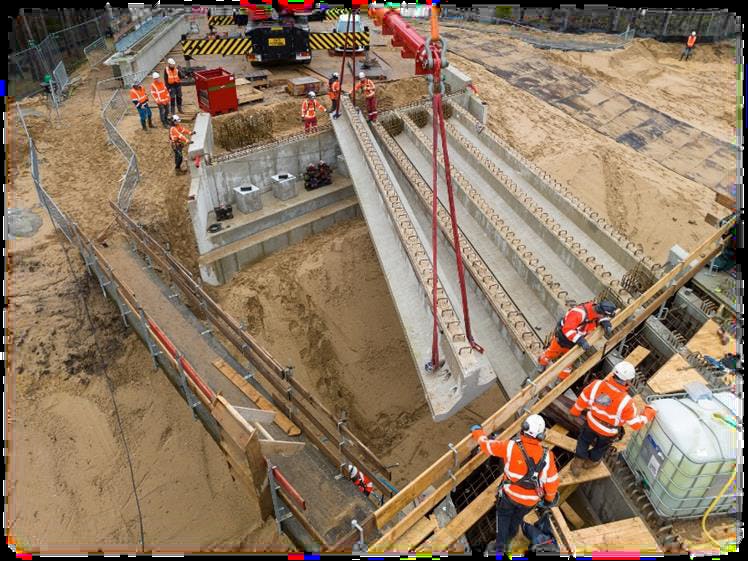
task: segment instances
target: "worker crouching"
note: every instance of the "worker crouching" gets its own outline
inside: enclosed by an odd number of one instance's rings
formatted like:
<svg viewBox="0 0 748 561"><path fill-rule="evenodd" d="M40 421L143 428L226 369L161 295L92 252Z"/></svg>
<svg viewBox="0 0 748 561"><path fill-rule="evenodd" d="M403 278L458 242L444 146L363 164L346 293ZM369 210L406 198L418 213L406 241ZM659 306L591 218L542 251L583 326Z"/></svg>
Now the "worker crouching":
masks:
<svg viewBox="0 0 748 561"><path fill-rule="evenodd" d="M302 102L301 113L301 117L304 123L305 129L305 133L316 132L318 131L317 110L321 110L322 112L326 112L325 108L317 101L315 92L308 92L308 98Z"/></svg>
<svg viewBox="0 0 748 561"><path fill-rule="evenodd" d="M170 129L170 139L175 158L175 171L180 172L184 172L188 170L182 169L181 166L183 159L183 155L184 147L190 143L190 135L195 134L181 124L181 118L177 115L173 115L172 119L173 125Z"/></svg>
<svg viewBox="0 0 748 561"><path fill-rule="evenodd" d="M355 86L351 92L363 89L365 97L367 116L367 121L376 121L378 113L377 112L376 87L373 81L367 78L363 72L359 72L359 82Z"/></svg>
<svg viewBox="0 0 748 561"><path fill-rule="evenodd" d="M630 383L635 377L635 368L630 362L622 361L615 366L609 376L604 379L594 381L585 387L570 410L571 415L580 416L587 409L586 423L577 440L575 456L571 463L571 470L574 475L579 475L583 469L591 469L598 465L611 445L623 436L624 426L628 426L637 431L655 418L655 410L647 405L642 415L638 413L632 398L628 392Z"/></svg>
<svg viewBox="0 0 748 561"><path fill-rule="evenodd" d="M345 466L345 472L348 478L355 484L359 491L368 497L374 489L374 485L372 481L356 467L350 463Z"/></svg>
<svg viewBox="0 0 748 561"><path fill-rule="evenodd" d="M579 345L586 351L591 348L585 337L599 326L603 328L606 338L612 335L611 319L616 315L616 305L609 301L603 300L598 303L592 301L581 304L570 309L558 323L549 345L538 359L538 371L543 372L549 364L566 354L575 345ZM570 367L563 370L558 377L563 380L568 377L572 370Z"/></svg>
<svg viewBox="0 0 748 561"><path fill-rule="evenodd" d="M532 414L524 421L519 435L509 440L489 440L480 425L472 425L471 434L485 454L501 458L504 463L504 471L497 493L496 516L496 553L509 552L511 541L516 535L523 518L536 506L546 507L555 505L558 500L559 477L553 452L541 446L545 431L545 421L540 415Z"/></svg>

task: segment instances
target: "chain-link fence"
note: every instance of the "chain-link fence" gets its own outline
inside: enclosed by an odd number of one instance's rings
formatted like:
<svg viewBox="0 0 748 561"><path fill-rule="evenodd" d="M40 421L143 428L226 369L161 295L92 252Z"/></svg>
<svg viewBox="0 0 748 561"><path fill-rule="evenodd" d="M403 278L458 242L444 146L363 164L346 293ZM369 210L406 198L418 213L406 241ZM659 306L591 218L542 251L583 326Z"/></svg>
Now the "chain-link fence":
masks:
<svg viewBox="0 0 748 561"><path fill-rule="evenodd" d="M88 45L83 49L84 55L92 68L96 67L113 54L113 50L107 42L105 37L100 37Z"/></svg>
<svg viewBox="0 0 748 561"><path fill-rule="evenodd" d="M61 210L50 196L44 189L42 183L39 164L39 155L34 142L29 133L20 105L16 103L16 109L19 120L27 137L29 148L29 154L31 174L35 189L39 200L43 207L47 210L52 221L55 227L62 232L69 241L73 243L74 231L71 225L71 221Z"/></svg>
<svg viewBox="0 0 748 561"><path fill-rule="evenodd" d="M102 110L102 118L109 140L120 152L127 163L127 169L121 181L117 199L117 203L120 208L127 212L140 177L136 154L132 148L120 134L117 129L117 125L124 116L127 111L129 104L122 89L117 89Z"/></svg>

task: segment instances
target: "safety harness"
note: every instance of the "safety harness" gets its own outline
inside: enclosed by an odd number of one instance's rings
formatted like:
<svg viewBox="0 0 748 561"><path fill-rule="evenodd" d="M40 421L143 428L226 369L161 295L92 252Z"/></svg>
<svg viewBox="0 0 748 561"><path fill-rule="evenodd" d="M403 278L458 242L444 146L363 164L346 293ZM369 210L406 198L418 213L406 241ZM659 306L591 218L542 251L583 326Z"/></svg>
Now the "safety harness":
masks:
<svg viewBox="0 0 748 561"><path fill-rule="evenodd" d="M543 488L540 482L540 474L545 467L547 460L548 450L544 448L542 458L536 463L532 460L526 452L519 437L516 437L512 439L520 451L526 464L527 468L525 475L517 481L508 480L503 484L514 484L528 490L535 490L541 498L544 494Z"/></svg>

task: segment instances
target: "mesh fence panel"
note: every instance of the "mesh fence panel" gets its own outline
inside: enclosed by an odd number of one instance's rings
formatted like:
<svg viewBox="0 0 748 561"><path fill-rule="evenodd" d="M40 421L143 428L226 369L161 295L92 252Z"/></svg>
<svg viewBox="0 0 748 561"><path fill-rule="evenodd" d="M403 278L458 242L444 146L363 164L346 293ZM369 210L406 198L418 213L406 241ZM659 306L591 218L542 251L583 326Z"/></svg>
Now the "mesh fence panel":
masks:
<svg viewBox="0 0 748 561"><path fill-rule="evenodd" d="M74 231L72 227L70 219L64 214L54 201L44 189L41 180L38 161L38 154L32 139L29 137L29 151L31 164L32 176L38 198L40 202L48 212L53 223L57 229L61 231L66 238L72 243L74 243Z"/></svg>
<svg viewBox="0 0 748 561"><path fill-rule="evenodd" d="M125 211L129 208L135 189L139 181L139 171L136 154L132 148L118 132L117 125L126 112L129 104L122 89L117 89L112 95L109 101L102 110L102 118L109 140L120 152L129 165L121 181L117 199L117 205Z"/></svg>
<svg viewBox="0 0 748 561"><path fill-rule="evenodd" d="M45 65L45 62L37 48L32 48L17 52L8 56L8 94L18 99L39 93L43 91L41 84L48 71Z"/></svg>
<svg viewBox="0 0 748 561"><path fill-rule="evenodd" d="M84 54L92 68L100 64L110 56L114 52L107 43L105 37L100 37L87 46L83 49Z"/></svg>
<svg viewBox="0 0 748 561"><path fill-rule="evenodd" d="M69 83L69 78L63 61L60 61L55 68L53 72L53 76L58 88L58 91L65 91Z"/></svg>

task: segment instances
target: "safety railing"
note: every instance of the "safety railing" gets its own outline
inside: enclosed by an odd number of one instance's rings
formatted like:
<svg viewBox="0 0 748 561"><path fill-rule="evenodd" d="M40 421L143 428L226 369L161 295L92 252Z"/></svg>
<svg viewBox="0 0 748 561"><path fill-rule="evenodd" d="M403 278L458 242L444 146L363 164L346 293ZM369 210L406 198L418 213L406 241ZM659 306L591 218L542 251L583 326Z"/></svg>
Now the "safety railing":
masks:
<svg viewBox="0 0 748 561"><path fill-rule="evenodd" d="M124 96L123 90L117 89L112 95L109 101L102 110L102 120L110 142L117 148L127 163L127 169L121 180L117 198L117 204L125 213L129 208L136 188L140 178L137 157L133 149L121 135L117 129L117 125L124 116L129 105Z"/></svg>

